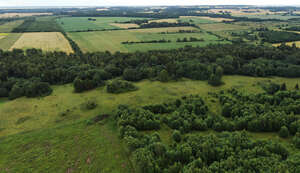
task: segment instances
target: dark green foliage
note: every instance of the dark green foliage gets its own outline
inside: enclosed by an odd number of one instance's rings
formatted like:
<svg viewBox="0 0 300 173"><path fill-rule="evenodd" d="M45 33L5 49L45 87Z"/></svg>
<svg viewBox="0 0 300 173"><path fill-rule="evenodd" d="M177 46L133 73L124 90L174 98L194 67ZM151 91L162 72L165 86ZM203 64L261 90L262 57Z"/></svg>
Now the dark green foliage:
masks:
<svg viewBox="0 0 300 173"><path fill-rule="evenodd" d="M34 49L28 49L26 53L22 50L16 50L4 52L0 50L0 88L5 88L10 92L13 86L14 79L18 80L21 79L40 78L40 82L47 82L50 84L63 84L72 82L76 83L76 91L80 92L103 85L105 80L117 77L122 77L126 80L131 81L137 81L148 78L165 81L179 79L183 77L198 80L206 80L210 79L209 83L216 85L222 84L221 78L223 74L236 74L254 76L271 76L294 77L299 77L300 72L299 49L292 49L289 46L277 48L249 45L241 45L234 44L230 45L210 45L204 48L194 48L188 47L176 50L156 51L129 53L118 53L112 54L108 52L87 53L83 53L78 49L75 54L68 55L62 52L50 52L44 53L40 50ZM89 75L90 71L98 76Z"/></svg>
<svg viewBox="0 0 300 173"><path fill-rule="evenodd" d="M213 86L218 86L222 84L222 79L223 71L222 67L218 66L217 67L213 66L212 69L213 72L211 74L209 80L208 78L208 83Z"/></svg>
<svg viewBox="0 0 300 173"><path fill-rule="evenodd" d="M180 131L176 130L174 130L172 135L172 139L176 142L180 142L181 140L181 135Z"/></svg>
<svg viewBox="0 0 300 173"><path fill-rule="evenodd" d="M280 90L282 91L286 91L287 90L286 85L284 82L282 85L281 83Z"/></svg>
<svg viewBox="0 0 300 173"><path fill-rule="evenodd" d="M263 38L262 39L262 41L272 43L277 43L288 42L300 40L300 34L295 33L291 32L275 31L262 31L264 32L259 32L259 37Z"/></svg>
<svg viewBox="0 0 300 173"><path fill-rule="evenodd" d="M293 143L299 150L300 148L300 132L297 132L295 136L293 138Z"/></svg>
<svg viewBox="0 0 300 173"><path fill-rule="evenodd" d="M138 89L135 85L127 81L121 80L114 80L108 84L107 85L107 92L110 93L122 93L132 91L134 91Z"/></svg>
<svg viewBox="0 0 300 173"><path fill-rule="evenodd" d="M281 85L271 82L269 82L264 84L263 83L262 88L269 94L274 94L282 88L283 89L285 88L286 90L286 86L285 85L283 86L279 86Z"/></svg>
<svg viewBox="0 0 300 173"><path fill-rule="evenodd" d="M162 82L165 82L169 81L170 78L168 72L166 70L162 70L159 74L158 76L158 80Z"/></svg>
<svg viewBox="0 0 300 173"><path fill-rule="evenodd" d="M0 97L8 97L9 95L9 91L5 88L0 88Z"/></svg>
<svg viewBox="0 0 300 173"><path fill-rule="evenodd" d="M260 132L279 132L281 128L283 133L287 133L295 134L298 129L300 116L296 115L300 113L299 105L300 97L300 93L296 91L279 91L272 95L267 94L269 93L251 94L246 94L233 89L226 92L223 92L217 95L222 105L222 115L231 119L233 127L231 128L239 130L246 129L251 131ZM227 122L223 120L222 122Z"/></svg>
<svg viewBox="0 0 300 173"><path fill-rule="evenodd" d="M279 136L283 138L287 138L289 135L289 131L287 127L286 126L282 126L279 132Z"/></svg>
<svg viewBox="0 0 300 173"><path fill-rule="evenodd" d="M13 85L11 85L11 88L9 94L9 99L15 99L24 96L31 97L46 96L51 94L52 92L52 90L49 84L45 82L40 82L40 80L38 79L33 79L29 80L19 80L15 81Z"/></svg>
<svg viewBox="0 0 300 173"><path fill-rule="evenodd" d="M81 92L89 90L97 87L102 86L106 83L103 81L111 78L111 75L108 73L102 70L90 70L80 73L74 81L73 83L75 90L75 92Z"/></svg>
<svg viewBox="0 0 300 173"><path fill-rule="evenodd" d="M148 130L159 129L160 127L160 120L158 116L147 110L139 108L140 109L132 109L124 107L120 107L117 112L118 124L118 125L123 127L130 126L131 126L137 129L138 130Z"/></svg>

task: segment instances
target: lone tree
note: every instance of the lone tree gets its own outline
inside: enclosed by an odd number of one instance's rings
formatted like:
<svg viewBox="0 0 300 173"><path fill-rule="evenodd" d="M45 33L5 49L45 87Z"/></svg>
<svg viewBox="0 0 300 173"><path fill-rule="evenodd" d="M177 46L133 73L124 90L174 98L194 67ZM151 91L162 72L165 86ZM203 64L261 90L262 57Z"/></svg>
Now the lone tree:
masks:
<svg viewBox="0 0 300 173"><path fill-rule="evenodd" d="M299 90L299 87L298 82L295 87L296 90Z"/></svg>
<svg viewBox="0 0 300 173"><path fill-rule="evenodd" d="M287 138L289 135L289 131L287 127L286 126L282 126L279 132L279 136L283 138Z"/></svg>
<svg viewBox="0 0 300 173"><path fill-rule="evenodd" d="M287 90L286 85L284 82L280 87L281 92L282 91L286 91Z"/></svg>

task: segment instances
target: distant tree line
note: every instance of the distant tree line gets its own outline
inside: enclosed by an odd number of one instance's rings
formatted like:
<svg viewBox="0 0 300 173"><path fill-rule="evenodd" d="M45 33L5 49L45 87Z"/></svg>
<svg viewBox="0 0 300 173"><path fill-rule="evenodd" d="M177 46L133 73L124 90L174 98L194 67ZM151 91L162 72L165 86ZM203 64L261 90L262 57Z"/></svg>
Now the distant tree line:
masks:
<svg viewBox="0 0 300 173"><path fill-rule="evenodd" d="M140 28L154 28L169 27L176 27L191 26L196 26L193 24L191 24L187 22L172 23L164 22L152 22L148 23L145 23L140 25Z"/></svg>
<svg viewBox="0 0 300 173"><path fill-rule="evenodd" d="M122 44L135 44L150 43L169 43L172 41L170 40L160 39L162 40L154 40L140 41L130 41L122 42Z"/></svg>
<svg viewBox="0 0 300 173"><path fill-rule="evenodd" d="M186 37L182 39L178 38L176 42L201 42L205 40L203 38L199 39L194 37L186 38Z"/></svg>
<svg viewBox="0 0 300 173"><path fill-rule="evenodd" d="M300 34L295 33L291 32L277 31L262 31L258 33L259 37L261 37L263 42L276 43L288 42L295 41L299 41L300 39Z"/></svg>

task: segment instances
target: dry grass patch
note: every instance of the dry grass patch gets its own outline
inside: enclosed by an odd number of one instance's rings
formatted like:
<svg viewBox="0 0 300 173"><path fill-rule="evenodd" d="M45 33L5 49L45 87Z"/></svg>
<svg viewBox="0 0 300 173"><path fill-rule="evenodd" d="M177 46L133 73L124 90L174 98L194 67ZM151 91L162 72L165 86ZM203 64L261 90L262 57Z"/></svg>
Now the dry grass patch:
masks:
<svg viewBox="0 0 300 173"><path fill-rule="evenodd" d="M45 51L63 51L67 53L72 53L73 51L69 43L61 33L57 32L39 32L37 33L24 33L14 44L10 49L18 48L19 49L23 49L34 48L41 49Z"/></svg>
<svg viewBox="0 0 300 173"><path fill-rule="evenodd" d="M138 28L139 26L140 25L129 23L111 23L110 25L124 29L134 28Z"/></svg>
<svg viewBox="0 0 300 173"><path fill-rule="evenodd" d="M176 19L160 19L158 20L150 20L149 23L154 23L152 22L160 23L164 22L171 23L178 23L178 20Z"/></svg>
<svg viewBox="0 0 300 173"><path fill-rule="evenodd" d="M215 18L203 16L181 16L179 17L184 19L185 18L197 18L201 19L210 20L218 22L229 21L233 21L233 19L223 18Z"/></svg>
<svg viewBox="0 0 300 173"><path fill-rule="evenodd" d="M36 16L42 16L49 15L53 15L53 13L2 13L4 14L0 14L0 18L8 18L17 17L21 17Z"/></svg>
<svg viewBox="0 0 300 173"><path fill-rule="evenodd" d="M286 42L285 44L289 46L292 46L295 42L296 46L296 47L300 48L300 41L296 41L292 42ZM275 44L271 44L276 47L277 47L281 45L283 43L277 43Z"/></svg>

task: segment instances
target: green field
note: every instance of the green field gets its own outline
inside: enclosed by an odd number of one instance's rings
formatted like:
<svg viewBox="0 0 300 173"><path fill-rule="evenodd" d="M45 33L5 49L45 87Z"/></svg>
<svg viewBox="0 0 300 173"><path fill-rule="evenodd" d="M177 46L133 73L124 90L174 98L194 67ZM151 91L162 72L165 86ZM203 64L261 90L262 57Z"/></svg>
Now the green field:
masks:
<svg viewBox="0 0 300 173"><path fill-rule="evenodd" d="M273 78L262 78L238 76L224 76L223 80L225 85L218 87L209 86L206 81L195 81L183 79L182 81L164 83L145 80L134 84L140 88L139 90L132 92L120 94L107 94L105 86L97 89L79 94L73 93L73 86L70 84L58 86L53 86L54 92L49 96L42 98L20 98L12 101L0 100L0 112L1 116L0 127L0 149L0 170L6 172L41 172L45 170L52 172L96 172L133 172L130 159L127 155L127 150L122 141L118 137L118 132L111 118L104 120L99 123L92 125L87 125L86 120L97 115L105 113L112 114L119 104L128 104L132 106L138 106L150 104L166 102L175 99L184 95L195 94L199 94L206 102L212 112L216 113L220 113L220 108L217 102L212 101L207 92L215 92L233 87L240 91L252 93L262 92L263 91L257 82L269 80L279 83L285 82L288 89L292 89L300 80L299 78L291 79L275 77ZM172 130L165 126L158 131L164 143L169 143ZM261 139L277 139L277 133L250 133L254 138ZM82 108L82 104L91 99L95 100L98 105L95 109L89 111ZM211 133L217 133L212 131L198 133L205 135ZM281 140L289 145L289 138ZM63 117L62 112L68 112Z"/></svg>
<svg viewBox="0 0 300 173"><path fill-rule="evenodd" d="M23 34L19 33L10 33L8 34L4 37L5 38L0 39L0 49L7 50L9 50L14 44L21 36Z"/></svg>
<svg viewBox="0 0 300 173"><path fill-rule="evenodd" d="M120 28L109 24L119 22L124 22L132 20L143 19L143 18L123 17L64 17L62 18L57 19L57 21L64 30L65 31L69 32L72 31L78 31L97 30L105 30L118 29L122 29ZM89 18L96 19L96 21L91 21L87 19Z"/></svg>
<svg viewBox="0 0 300 173"><path fill-rule="evenodd" d="M7 22L5 23L0 25L0 33L8 33L12 31L12 30L20 25L25 21L21 20L15 20L17 21Z"/></svg>
<svg viewBox="0 0 300 173"><path fill-rule="evenodd" d="M187 45L196 46L204 46L208 44L219 43L228 43L220 40L215 36L209 34L205 32L199 33L183 33L163 34L155 32L147 32L152 30L154 31L157 29L140 29L138 30L130 30L108 31L86 32L73 32L68 34L79 46L84 52L105 51L107 50L113 52L119 51L124 52L128 52L143 51L161 49L172 49L179 48L183 47ZM154 43L132 44L122 44L122 42L131 41L140 41L161 40L159 39L171 40L171 43ZM186 37L187 38L194 37L199 39L201 38L205 40L202 42L181 42L179 43L175 41L179 38L182 39ZM158 30L162 31L163 27Z"/></svg>

